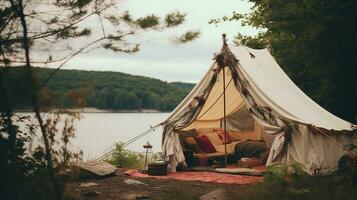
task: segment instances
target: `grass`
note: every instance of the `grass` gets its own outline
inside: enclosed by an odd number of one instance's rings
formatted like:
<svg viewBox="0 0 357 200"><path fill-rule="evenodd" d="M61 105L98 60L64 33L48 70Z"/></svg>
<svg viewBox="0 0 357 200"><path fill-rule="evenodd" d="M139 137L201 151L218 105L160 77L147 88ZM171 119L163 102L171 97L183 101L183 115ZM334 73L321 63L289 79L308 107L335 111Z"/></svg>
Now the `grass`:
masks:
<svg viewBox="0 0 357 200"><path fill-rule="evenodd" d="M226 191L227 199L254 200L286 200L284 199L291 200L315 200L319 199L328 200L352 200L357 199L357 182L355 174L348 174L342 175L334 174L327 176L311 176L305 173L302 169L302 165L295 163L290 165L277 165L270 168L262 183L241 186L237 185L218 185L214 188L208 187L204 184L199 187L195 187L190 184L175 184L169 187L165 187L154 199L180 199L184 200L193 199L199 199L199 197L211 191L222 188Z"/></svg>
<svg viewBox="0 0 357 200"><path fill-rule="evenodd" d="M207 185L203 184L198 187L195 187L190 184L183 182L163 188L163 190L156 193L153 199L166 200L191 200L198 199L203 195L217 189L222 188L226 191L227 199L254 200L262 200L260 199L269 200L302 200L300 199L309 200L315 200L319 199L328 200L354 200L357 196L357 187L355 186L347 185L336 180L336 176L327 176L321 177L310 177L302 179L290 184L262 182L257 184L238 186L240 185L216 185L216 187L207 187Z"/></svg>

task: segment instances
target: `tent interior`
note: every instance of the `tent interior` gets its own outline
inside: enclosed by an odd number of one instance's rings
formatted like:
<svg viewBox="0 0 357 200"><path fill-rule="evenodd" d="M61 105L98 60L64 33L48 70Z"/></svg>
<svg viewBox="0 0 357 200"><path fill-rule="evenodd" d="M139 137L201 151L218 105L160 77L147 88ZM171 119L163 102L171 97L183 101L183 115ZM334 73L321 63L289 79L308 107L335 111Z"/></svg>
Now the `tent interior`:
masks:
<svg viewBox="0 0 357 200"><path fill-rule="evenodd" d="M195 119L186 127L178 131L182 134L180 138L182 146L187 148L183 139L185 136L189 136L192 131L196 131L196 135L224 128L224 114L226 114L226 130L230 132L234 132L240 140L248 140L264 142L268 150L273 143L274 136L263 130L261 125L252 116L246 106L233 81L230 70L226 68L225 70L221 70L217 76L216 82L213 86L201 110ZM220 146L223 147L215 146L218 153L212 153L214 158L224 158L224 144ZM228 144L228 154L232 154L232 152L236 143L232 143L232 145ZM223 72L225 75L225 79L223 84ZM226 113L224 113L224 106L226 107ZM206 156L210 157L210 154L206 154ZM200 156L196 153L196 157ZM223 89L223 85L226 87ZM224 105L224 99L226 104Z"/></svg>

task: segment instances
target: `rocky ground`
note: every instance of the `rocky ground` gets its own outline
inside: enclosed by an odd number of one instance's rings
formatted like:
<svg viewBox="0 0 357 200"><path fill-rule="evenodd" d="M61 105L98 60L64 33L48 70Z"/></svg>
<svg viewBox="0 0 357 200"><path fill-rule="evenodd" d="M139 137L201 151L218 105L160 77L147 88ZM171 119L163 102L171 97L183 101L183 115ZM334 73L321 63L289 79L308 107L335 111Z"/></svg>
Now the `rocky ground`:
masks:
<svg viewBox="0 0 357 200"><path fill-rule="evenodd" d="M67 184L65 190L65 200L120 200L124 199L135 200L191 200L197 199L204 200L229 200L233 199L248 200L270 199L283 200L289 199L290 200L314 200L318 199L341 200L355 200L357 195L356 174L351 172L344 175L314 176L310 176L296 173L290 174L279 173L266 175L263 182L246 185L222 184L208 183L192 181L163 180L148 178L140 178L124 175L124 169L118 169L115 176L99 179L92 178L79 181L75 181Z"/></svg>
<svg viewBox="0 0 357 200"><path fill-rule="evenodd" d="M88 179L83 181L70 183L66 188L66 199L92 199L98 200L145 199L187 199L206 199L232 199L226 191L233 191L239 188L249 187L248 186L244 186L224 184L218 184L198 182L167 180L161 180L145 178L140 178L130 177L123 174L123 170L118 170L116 176L109 177L102 179Z"/></svg>

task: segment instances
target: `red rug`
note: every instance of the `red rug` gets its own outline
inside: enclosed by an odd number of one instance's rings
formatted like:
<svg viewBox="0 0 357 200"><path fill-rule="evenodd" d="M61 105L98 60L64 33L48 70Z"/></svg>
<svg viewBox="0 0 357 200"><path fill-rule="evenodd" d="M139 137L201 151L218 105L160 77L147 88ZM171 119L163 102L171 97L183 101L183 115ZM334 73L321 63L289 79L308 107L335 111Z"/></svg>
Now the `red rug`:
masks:
<svg viewBox="0 0 357 200"><path fill-rule="evenodd" d="M129 170L124 173L129 176L144 178L152 178L164 180L172 180L193 181L197 181L213 183L230 184L249 184L253 183L260 182L262 181L263 177L252 176L242 175L230 174L211 172L183 172L169 173L168 175L164 176L152 176L145 174L138 172L140 171L134 170Z"/></svg>

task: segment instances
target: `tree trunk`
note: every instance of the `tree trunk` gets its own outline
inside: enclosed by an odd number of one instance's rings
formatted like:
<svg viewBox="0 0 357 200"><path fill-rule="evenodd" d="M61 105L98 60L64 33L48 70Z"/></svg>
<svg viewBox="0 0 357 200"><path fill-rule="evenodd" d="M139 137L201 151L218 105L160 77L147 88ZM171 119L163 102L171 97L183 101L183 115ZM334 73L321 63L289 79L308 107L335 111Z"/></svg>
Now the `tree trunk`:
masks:
<svg viewBox="0 0 357 200"><path fill-rule="evenodd" d="M25 53L26 63L26 67L27 75L31 85L32 95L33 95L32 100L33 107L41 130L44 141L45 147L47 164L51 180L52 180L56 195L57 200L61 200L62 198L62 194L59 187L58 183L56 179L53 165L52 156L50 146L47 135L45 127L44 127L42 118L39 111L39 107L37 97L37 93L36 95L37 90L32 71L30 62L30 58L29 51L30 51L29 42L27 34L27 26L25 17L24 13L23 4L22 0L19 0L19 2L17 6L14 4L13 0L11 0L11 3L13 8L20 18L22 27L23 29L23 42Z"/></svg>
<svg viewBox="0 0 357 200"><path fill-rule="evenodd" d="M10 153L10 159L11 163L9 167L10 167L11 175L11 180L8 175L4 175L8 177L7 178L3 180L8 180L9 188L10 186L9 191L4 191L4 193L2 194L4 198L9 198L17 200L18 198L17 179L17 175L16 171L17 169L17 165L16 142L16 138L17 132L14 126L11 118L13 113L11 101L11 94L8 90L8 83L6 82L3 74L1 74L0 77L0 84L3 84L3 91L2 91L4 95L3 104L2 106L4 110L0 110L2 111L2 116L4 120L6 128L6 132L7 131L9 135L8 141L9 147L8 145L8 150ZM5 168L6 167L7 163L3 163ZM7 161L7 157L5 161L3 162Z"/></svg>

